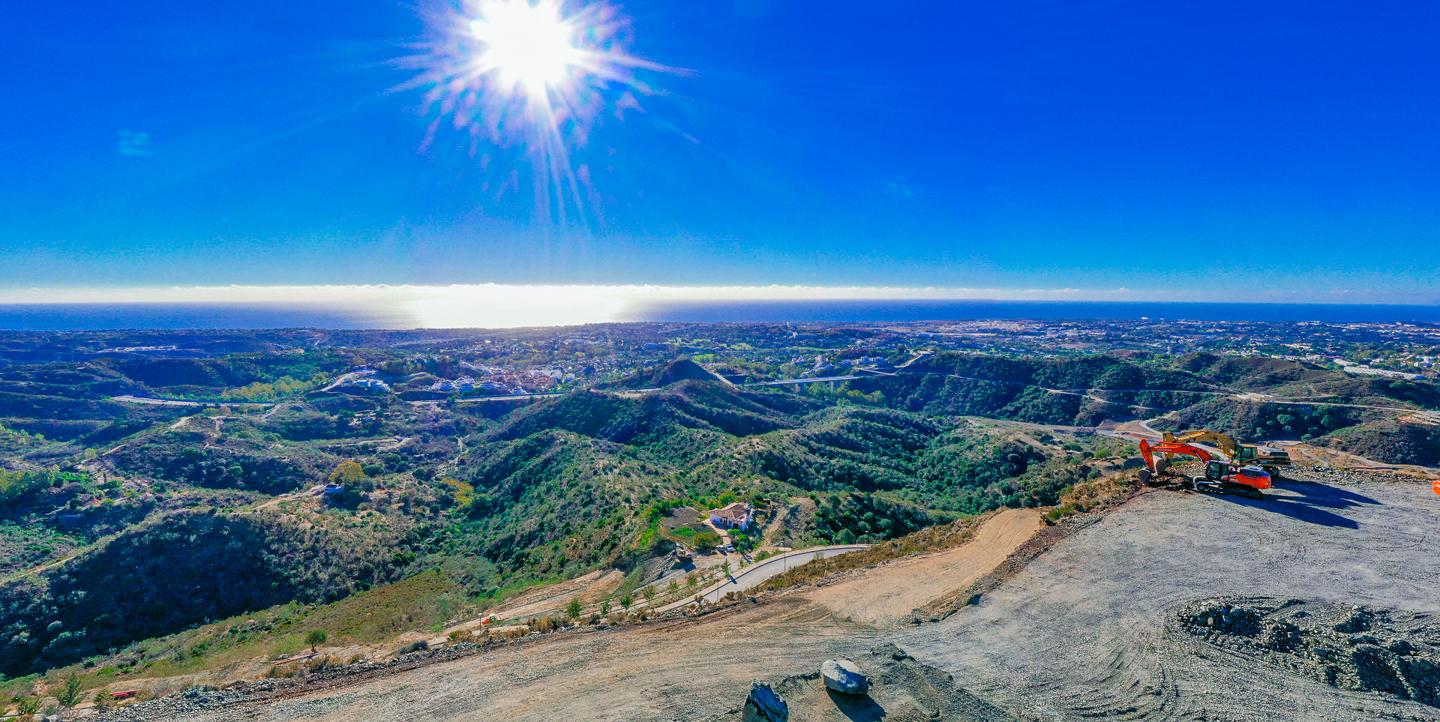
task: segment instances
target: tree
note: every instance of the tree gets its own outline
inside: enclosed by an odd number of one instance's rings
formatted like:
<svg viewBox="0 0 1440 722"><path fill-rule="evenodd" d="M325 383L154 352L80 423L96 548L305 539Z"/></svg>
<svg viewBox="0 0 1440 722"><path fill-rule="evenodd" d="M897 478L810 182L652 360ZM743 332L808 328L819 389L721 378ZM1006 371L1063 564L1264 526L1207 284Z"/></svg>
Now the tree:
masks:
<svg viewBox="0 0 1440 722"><path fill-rule="evenodd" d="M64 689L57 695L57 699L62 706L66 708L72 708L80 699L81 684L78 674L72 672L66 681Z"/></svg>
<svg viewBox="0 0 1440 722"><path fill-rule="evenodd" d="M338 464L328 477L327 481L332 484L350 485L359 483L367 478L364 469L358 461L348 460Z"/></svg>
<svg viewBox="0 0 1440 722"><path fill-rule="evenodd" d="M628 611L633 603L633 599L631 595L627 593L620 600L620 604Z"/></svg>
<svg viewBox="0 0 1440 722"><path fill-rule="evenodd" d="M305 638L305 642L310 646L312 654L316 652L319 645L325 643L328 638L327 632L319 629L309 631Z"/></svg>
<svg viewBox="0 0 1440 722"><path fill-rule="evenodd" d="M582 605L580 600L577 596L571 599L566 608L566 613L569 618L573 620L577 619L580 617L582 610Z"/></svg>
<svg viewBox="0 0 1440 722"><path fill-rule="evenodd" d="M722 569L724 577L730 577L732 569L730 561L727 560L722 563Z"/></svg>
<svg viewBox="0 0 1440 722"><path fill-rule="evenodd" d="M645 599L648 606L653 606L655 594L653 587L647 586L641 589L642 595Z"/></svg>

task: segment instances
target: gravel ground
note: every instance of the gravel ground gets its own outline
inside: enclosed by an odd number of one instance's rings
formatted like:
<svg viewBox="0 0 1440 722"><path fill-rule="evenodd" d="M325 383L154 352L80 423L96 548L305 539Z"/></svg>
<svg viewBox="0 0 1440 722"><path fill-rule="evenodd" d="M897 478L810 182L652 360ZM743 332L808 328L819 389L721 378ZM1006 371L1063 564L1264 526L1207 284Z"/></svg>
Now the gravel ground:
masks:
<svg viewBox="0 0 1440 722"><path fill-rule="evenodd" d="M1300 598L1319 604L1365 605L1399 614L1433 614L1440 610L1440 501L1426 485L1371 473L1294 469L1265 500L1165 490L1148 493L1065 539L974 605L941 622L917 627L902 635L898 644L919 661L953 674L959 685L1018 716L1045 719L1105 718L1267 720L1440 719L1440 709L1375 691L1346 689L1211 642L1173 622L1185 606L1222 596Z"/></svg>

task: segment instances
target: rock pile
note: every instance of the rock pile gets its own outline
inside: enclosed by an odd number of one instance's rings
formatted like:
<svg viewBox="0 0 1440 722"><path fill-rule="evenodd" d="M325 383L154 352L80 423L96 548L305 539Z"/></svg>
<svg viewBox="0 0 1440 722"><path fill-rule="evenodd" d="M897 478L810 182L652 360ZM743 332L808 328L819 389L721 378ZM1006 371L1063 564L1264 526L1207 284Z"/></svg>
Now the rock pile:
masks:
<svg viewBox="0 0 1440 722"><path fill-rule="evenodd" d="M1440 708L1440 625L1429 615L1330 603L1252 598L1240 600L1207 600L1182 607L1176 618L1183 628L1213 644L1344 689L1380 693Z"/></svg>

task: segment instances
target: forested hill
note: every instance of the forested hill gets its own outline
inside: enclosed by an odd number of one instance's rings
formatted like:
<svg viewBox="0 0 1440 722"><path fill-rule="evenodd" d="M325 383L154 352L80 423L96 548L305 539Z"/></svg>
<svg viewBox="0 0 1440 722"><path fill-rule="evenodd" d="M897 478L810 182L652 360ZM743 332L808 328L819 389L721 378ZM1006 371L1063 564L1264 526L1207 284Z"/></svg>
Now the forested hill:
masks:
<svg viewBox="0 0 1440 722"><path fill-rule="evenodd" d="M652 510L687 503L716 503L723 498L778 499L807 494L856 500L872 520L848 538L881 538L958 513L972 513L1004 505L1050 504L1064 486L1091 470L1049 465L1065 455L1061 448L989 433L949 416L840 403L782 390L749 391L712 380L683 380L651 393L589 390L515 411L490 434L491 442L468 452L459 467L462 480L475 490L465 531L453 543L496 563L501 574L567 575L639 552L655 538ZM843 527L822 525L814 531L821 541L836 540Z"/></svg>
<svg viewBox="0 0 1440 722"><path fill-rule="evenodd" d="M1291 439L1325 444L1385 462L1440 464L1440 426L1408 423L1406 409L1440 411L1440 387L1431 382L1358 375L1295 360L1196 353L1177 358L1159 357L1135 360L1110 355L1059 359L1015 359L963 353L943 353L930 356L893 375L859 378L846 385L856 398L929 415L970 415L1039 423L1090 426L1109 420L1155 418L1158 429L1210 428L1247 439Z"/></svg>
<svg viewBox="0 0 1440 722"><path fill-rule="evenodd" d="M618 389L650 389L664 387L686 381L716 382L720 378L690 358L680 358L658 368L641 370L615 383L610 387Z"/></svg>
<svg viewBox="0 0 1440 722"><path fill-rule="evenodd" d="M1199 397L1184 393L1214 390L1214 385L1197 376L1178 369L1143 364L1108 356L1083 357L1068 359L1019 359L958 353L931 355L892 375L878 375L851 381L848 386L861 394L869 394L891 407L933 415L971 415L1039 423L1093 425L1107 418L1127 418L1151 408L1173 408L1195 402Z"/></svg>

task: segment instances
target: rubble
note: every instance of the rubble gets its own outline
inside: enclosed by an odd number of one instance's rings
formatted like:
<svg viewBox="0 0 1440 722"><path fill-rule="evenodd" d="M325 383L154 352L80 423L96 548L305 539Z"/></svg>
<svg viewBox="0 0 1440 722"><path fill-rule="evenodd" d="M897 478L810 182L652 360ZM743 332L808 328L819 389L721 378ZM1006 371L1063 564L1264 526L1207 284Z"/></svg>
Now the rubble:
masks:
<svg viewBox="0 0 1440 722"><path fill-rule="evenodd" d="M1269 664L1343 689L1383 694L1440 708L1440 623L1428 615L1353 605L1290 599L1246 598L1207 600L1184 606L1175 616L1182 627L1210 643Z"/></svg>

